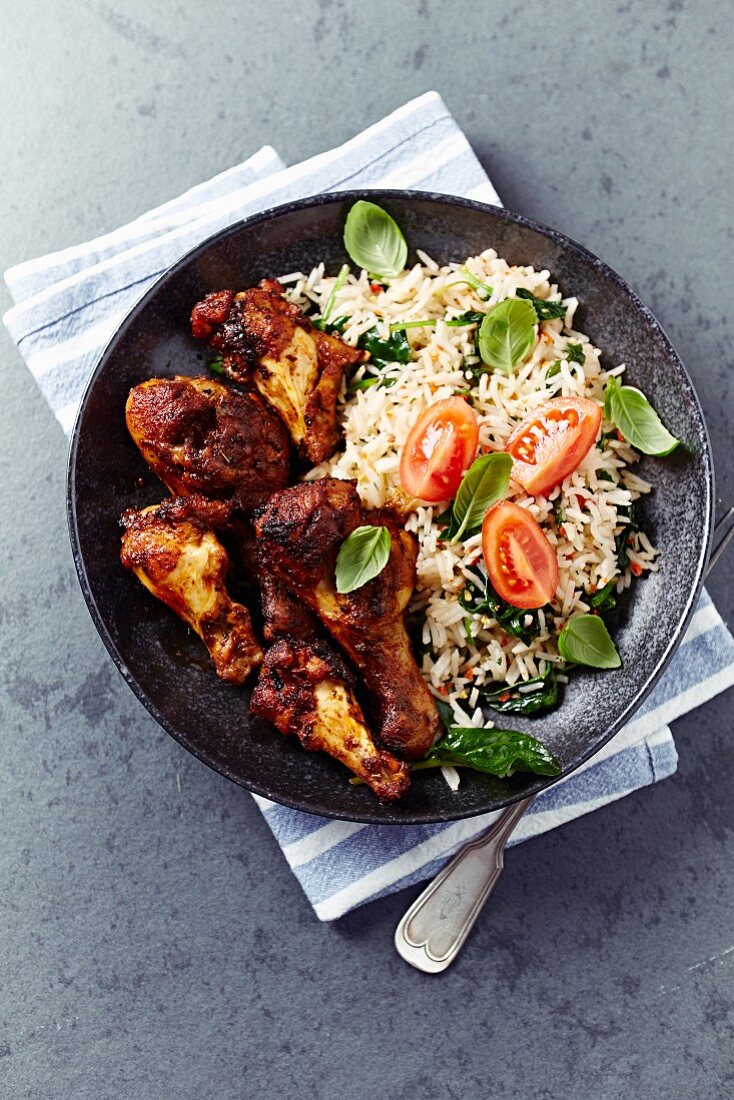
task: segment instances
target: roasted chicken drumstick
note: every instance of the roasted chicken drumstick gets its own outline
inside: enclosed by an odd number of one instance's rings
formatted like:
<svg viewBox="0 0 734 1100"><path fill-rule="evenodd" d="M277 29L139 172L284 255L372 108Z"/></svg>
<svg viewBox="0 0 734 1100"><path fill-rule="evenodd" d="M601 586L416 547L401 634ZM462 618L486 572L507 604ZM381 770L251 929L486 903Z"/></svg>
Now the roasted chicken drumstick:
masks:
<svg viewBox="0 0 734 1100"><path fill-rule="evenodd" d="M410 784L409 767L389 753L376 747L353 691L353 679L342 661L328 643L316 640L304 641L285 635L267 651L257 686L251 696L250 713L268 720L283 734L295 734L308 751L324 751L347 766L353 773L361 778L383 799L392 800L400 798Z"/></svg>
<svg viewBox="0 0 734 1100"><path fill-rule="evenodd" d="M407 759L421 758L432 744L438 728L438 713L414 660L403 617L414 587L416 550L414 539L386 514L365 512L353 482L324 478L276 492L255 515L255 531L269 566L294 593L303 600L315 613L363 674L365 685L374 705L378 741ZM339 595L335 587L335 562L341 544L355 528L368 522L389 528L392 542L391 557L382 572L374 579L350 594Z"/></svg>
<svg viewBox="0 0 734 1100"><path fill-rule="evenodd" d="M225 503L195 495L184 498L173 498L140 511L128 509L120 519L124 527L121 556L122 564L134 573L145 587L183 619L203 640L213 659L217 674L221 679L240 685L262 661L263 653L253 631L249 610L229 597L225 582L230 559L213 530L226 525L231 508Z"/></svg>
<svg viewBox="0 0 734 1100"><path fill-rule="evenodd" d="M252 381L261 395L279 415L288 430L301 458L316 465L333 453L339 438L336 404L344 371L369 358L367 354L314 327L299 307L287 300L280 282L265 279L257 286L237 294L231 291L220 291L209 295L194 307L191 317L192 334L223 352L223 370L235 380L246 383Z"/></svg>
<svg viewBox="0 0 734 1100"><path fill-rule="evenodd" d="M287 485L289 465L289 443L287 434L280 421L255 393L242 394L207 377L177 377L172 379L153 378L131 389L126 406L126 420L129 431L147 463L172 493L184 496L197 492L211 498L231 501L237 509L246 512L265 501L270 493Z"/></svg>

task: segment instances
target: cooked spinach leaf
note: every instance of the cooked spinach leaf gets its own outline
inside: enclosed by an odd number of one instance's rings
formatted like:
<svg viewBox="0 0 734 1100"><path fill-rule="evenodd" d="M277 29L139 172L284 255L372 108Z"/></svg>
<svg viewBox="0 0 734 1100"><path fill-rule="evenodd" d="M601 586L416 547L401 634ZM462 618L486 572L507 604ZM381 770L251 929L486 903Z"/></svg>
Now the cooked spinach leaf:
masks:
<svg viewBox="0 0 734 1100"><path fill-rule="evenodd" d="M595 593L586 595L586 601L593 608L603 615L612 610L616 605L616 589L618 578L614 578Z"/></svg>
<svg viewBox="0 0 734 1100"><path fill-rule="evenodd" d="M619 572L623 574L629 564L628 547L630 536L639 530L639 526L636 515L634 505L617 507L617 513L618 517L627 517L629 522L622 527L619 533L615 535L615 543Z"/></svg>
<svg viewBox="0 0 734 1100"><path fill-rule="evenodd" d="M477 324L481 323L485 315L483 312L475 311L466 311L456 317L446 321L447 327L461 327L473 324Z"/></svg>
<svg viewBox="0 0 734 1100"><path fill-rule="evenodd" d="M468 612L487 616L495 620L505 632L519 638L527 644L542 631L537 609L531 611L516 608L506 602L497 594L485 573L473 569L468 571L471 575L457 597L461 605Z"/></svg>
<svg viewBox="0 0 734 1100"><path fill-rule="evenodd" d="M539 321L546 320L565 318L566 312L566 307L560 302L550 301L536 297L530 291L519 287L516 291L516 297L526 300L532 303L535 312Z"/></svg>
<svg viewBox="0 0 734 1100"><path fill-rule="evenodd" d="M527 681L521 681L511 686L507 684L495 685L478 689L491 708L502 713L513 713L529 716L552 710L559 704L559 687L554 666L546 661L545 666L541 674ZM528 691L529 687L536 687L536 690Z"/></svg>
<svg viewBox="0 0 734 1100"><path fill-rule="evenodd" d="M566 348L567 355L567 359L580 365L585 365L585 354L583 345L575 343L569 343Z"/></svg>
<svg viewBox="0 0 734 1100"><path fill-rule="evenodd" d="M510 730L463 727L452 725L441 740L429 751L425 758L412 766L414 771L426 768L452 766L467 767L503 778L507 778L517 771L553 776L560 774L560 764L553 754L537 739L530 735Z"/></svg>
<svg viewBox="0 0 734 1100"><path fill-rule="evenodd" d="M331 335L336 334L341 335L344 331L348 324L350 319L348 316L340 316L332 322L327 321L322 317L316 317L310 318L312 325L319 330Z"/></svg>
<svg viewBox="0 0 734 1100"><path fill-rule="evenodd" d="M370 353L372 365L380 369L387 364L397 362L405 365L411 361L411 347L403 330L390 333L388 337L380 337L376 326L361 335L357 342L359 348Z"/></svg>
<svg viewBox="0 0 734 1100"><path fill-rule="evenodd" d="M561 369L561 361L557 359L551 366L546 373L546 381L547 381L555 377L560 373Z"/></svg>

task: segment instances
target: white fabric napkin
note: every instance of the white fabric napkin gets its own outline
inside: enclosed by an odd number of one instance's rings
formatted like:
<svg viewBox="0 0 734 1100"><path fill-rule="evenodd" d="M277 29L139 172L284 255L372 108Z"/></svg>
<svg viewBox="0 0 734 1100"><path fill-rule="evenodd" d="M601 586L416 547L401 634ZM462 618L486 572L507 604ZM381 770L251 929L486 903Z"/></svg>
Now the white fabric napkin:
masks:
<svg viewBox="0 0 734 1100"><path fill-rule="evenodd" d="M269 145L249 159L107 235L10 268L4 276L15 304L3 318L44 396L67 434L71 429L85 384L103 347L131 306L156 278L187 251L218 230L253 213L299 197L348 188L410 188L464 196L499 205L500 200L464 136L436 93L429 91L339 147L287 168ZM704 592L683 644L660 683L627 727L581 769L541 794L512 837L512 844L535 836L673 773L678 759L668 723L734 683L734 641ZM431 826L372 826L318 818L256 798L257 803L319 918L329 921L363 903L433 875L462 843L484 830L496 815Z"/></svg>

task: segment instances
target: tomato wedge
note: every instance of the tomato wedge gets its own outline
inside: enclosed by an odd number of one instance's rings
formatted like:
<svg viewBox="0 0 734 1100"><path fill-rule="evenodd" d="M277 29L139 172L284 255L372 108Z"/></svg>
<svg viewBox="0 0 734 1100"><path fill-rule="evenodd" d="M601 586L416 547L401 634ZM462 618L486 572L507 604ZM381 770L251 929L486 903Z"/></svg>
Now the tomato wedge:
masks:
<svg viewBox="0 0 734 1100"><path fill-rule="evenodd" d="M491 507L485 515L482 528L482 547L489 578L499 596L512 606L525 609L539 608L551 601L559 582L559 572L556 554L535 518L525 509L510 501L500 501Z"/></svg>
<svg viewBox="0 0 734 1100"><path fill-rule="evenodd" d="M411 496L428 503L437 503L453 498L464 474L477 455L479 438L478 420L465 398L455 396L435 403L426 409L411 431L402 451L400 463L400 480L403 487Z"/></svg>
<svg viewBox="0 0 734 1100"><path fill-rule="evenodd" d="M593 401L575 397L561 397L549 400L522 421L511 436L505 448L514 460L512 476L531 495L544 495L575 470L594 444L602 420L602 408Z"/></svg>

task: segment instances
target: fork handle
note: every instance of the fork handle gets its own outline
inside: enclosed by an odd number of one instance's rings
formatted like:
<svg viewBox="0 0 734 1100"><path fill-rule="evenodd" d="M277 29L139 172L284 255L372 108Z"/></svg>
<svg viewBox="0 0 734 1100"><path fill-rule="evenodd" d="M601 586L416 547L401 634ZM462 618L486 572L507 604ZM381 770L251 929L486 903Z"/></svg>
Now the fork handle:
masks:
<svg viewBox="0 0 734 1100"><path fill-rule="evenodd" d="M398 925L395 935L395 946L402 958L412 966L427 973L438 973L446 969L457 955L496 883L503 868L503 853L506 842L522 816L534 800L532 795L510 806L487 832L461 849L411 905Z"/></svg>

